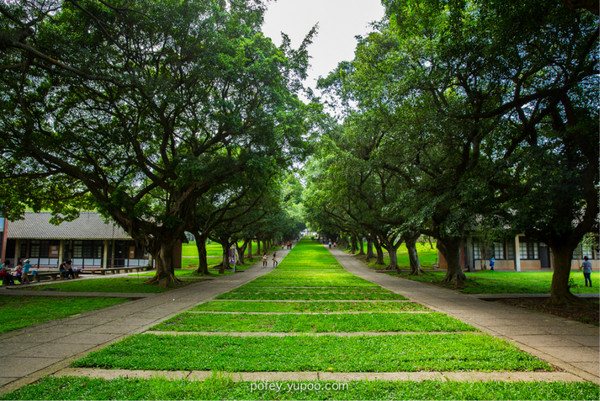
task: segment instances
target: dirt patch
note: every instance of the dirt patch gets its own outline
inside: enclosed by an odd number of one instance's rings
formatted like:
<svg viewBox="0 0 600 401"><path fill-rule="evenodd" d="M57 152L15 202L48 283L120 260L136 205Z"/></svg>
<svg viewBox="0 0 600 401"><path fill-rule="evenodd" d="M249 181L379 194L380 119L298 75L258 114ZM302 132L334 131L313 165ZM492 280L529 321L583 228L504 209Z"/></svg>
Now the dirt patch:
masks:
<svg viewBox="0 0 600 401"><path fill-rule="evenodd" d="M548 298L531 297L531 298L524 297L522 298L513 298L491 299L489 301L499 302L528 309L551 314L572 320L594 325L599 326L600 299L581 299L581 302L575 304L559 305L553 305L548 302Z"/></svg>

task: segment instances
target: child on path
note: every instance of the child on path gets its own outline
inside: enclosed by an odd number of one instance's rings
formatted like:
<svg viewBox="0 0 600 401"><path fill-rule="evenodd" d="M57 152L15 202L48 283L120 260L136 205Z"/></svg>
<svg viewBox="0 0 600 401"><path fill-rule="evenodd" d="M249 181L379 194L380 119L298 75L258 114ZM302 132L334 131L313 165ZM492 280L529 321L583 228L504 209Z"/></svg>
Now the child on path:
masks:
<svg viewBox="0 0 600 401"><path fill-rule="evenodd" d="M591 275L592 267L591 262L590 262L588 257L584 255L584 262L583 262L581 267L580 268L580 272L583 268L583 273L585 281L585 286L587 287L589 281L589 287L592 287Z"/></svg>
<svg viewBox="0 0 600 401"><path fill-rule="evenodd" d="M273 255L272 259L273 265L273 267L277 267L278 263L276 257L276 252L274 252Z"/></svg>
<svg viewBox="0 0 600 401"><path fill-rule="evenodd" d="M267 265L267 260L268 258L266 253L264 253L262 258L263 266L264 267L268 266Z"/></svg>

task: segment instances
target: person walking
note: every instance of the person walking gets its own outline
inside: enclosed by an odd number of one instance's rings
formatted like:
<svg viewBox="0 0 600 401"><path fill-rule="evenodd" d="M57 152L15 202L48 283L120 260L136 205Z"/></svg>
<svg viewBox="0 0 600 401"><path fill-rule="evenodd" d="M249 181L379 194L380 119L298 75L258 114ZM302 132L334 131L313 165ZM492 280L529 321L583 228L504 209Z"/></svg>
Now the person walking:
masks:
<svg viewBox="0 0 600 401"><path fill-rule="evenodd" d="M263 266L264 267L268 266L267 265L267 262L268 258L266 253L264 253L262 258Z"/></svg>
<svg viewBox="0 0 600 401"><path fill-rule="evenodd" d="M30 283L29 276L30 271L32 267L32 266L29 259L25 259L24 262L22 273L22 277L21 284Z"/></svg>
<svg viewBox="0 0 600 401"><path fill-rule="evenodd" d="M592 269L592 265L587 256L584 256L584 261L580 267L580 271L583 270L583 273L585 281L585 286L587 287L589 281L589 287L592 287L591 275Z"/></svg>
<svg viewBox="0 0 600 401"><path fill-rule="evenodd" d="M495 258L493 255L490 259L490 268L493 272L494 271L495 259Z"/></svg>
<svg viewBox="0 0 600 401"><path fill-rule="evenodd" d="M274 252L272 257L273 267L277 267L278 263L277 259L276 258L276 252Z"/></svg>

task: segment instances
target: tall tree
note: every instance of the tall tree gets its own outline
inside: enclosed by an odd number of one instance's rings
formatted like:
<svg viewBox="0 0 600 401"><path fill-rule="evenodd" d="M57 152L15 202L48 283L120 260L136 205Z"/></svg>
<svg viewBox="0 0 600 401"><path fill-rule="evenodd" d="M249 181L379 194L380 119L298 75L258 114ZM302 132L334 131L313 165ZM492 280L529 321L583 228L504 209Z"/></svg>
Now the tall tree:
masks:
<svg viewBox="0 0 600 401"><path fill-rule="evenodd" d="M34 1L0 7L2 33L0 43L2 48L0 85L3 95L0 117L3 177L56 182L78 182L79 193L91 194L98 209L116 221L137 241L145 245L157 261L157 274L151 281L166 286L174 282L171 252L176 241L183 238L186 222L193 212L198 197L268 155L281 167L290 164L305 146L300 135L306 131L302 104L295 94L307 65L306 41L298 51L290 51L288 41L279 49L260 33L263 11L262 3L219 0L110 1ZM15 201L12 192L2 191L0 204L34 203L33 198L50 197L57 189L39 184L37 193ZM6 167L15 163L27 165L27 172L20 171L18 177ZM7 217L18 217L19 208L9 209L2 210Z"/></svg>
<svg viewBox="0 0 600 401"><path fill-rule="evenodd" d="M517 4L506 1L481 2L477 1L423 2L389 0L385 2L402 39L428 50L429 58L417 57L424 52L418 49L412 53L416 56L417 88L430 94L435 101L439 112L454 120L474 124L489 124L491 131L480 139L479 150L491 167L487 178L497 196L487 198L498 207L496 213L505 214L510 225L548 244L552 251L554 273L552 288L552 301L558 303L576 300L567 288L573 250L588 231L598 231L598 159L597 136L599 71L598 64L598 17L590 12L565 6L565 2L554 0L534 0ZM456 95L460 95L462 107L454 107ZM448 85L455 89L450 92L442 89Z"/></svg>

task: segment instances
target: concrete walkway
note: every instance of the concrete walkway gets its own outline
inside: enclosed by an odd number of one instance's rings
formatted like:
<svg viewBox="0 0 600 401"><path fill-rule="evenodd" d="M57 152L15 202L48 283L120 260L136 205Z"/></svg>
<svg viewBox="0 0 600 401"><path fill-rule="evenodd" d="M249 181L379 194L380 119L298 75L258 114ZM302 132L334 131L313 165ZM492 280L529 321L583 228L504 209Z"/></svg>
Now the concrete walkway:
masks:
<svg viewBox="0 0 600 401"><path fill-rule="evenodd" d="M0 395L8 393L67 367L73 361L94 350L102 348L127 336L143 332L151 327L192 307L238 287L273 270L271 263L264 269L261 260L242 272L211 280L206 280L178 289L150 296L146 294L128 294L145 297L133 301L95 311L90 311L62 319L55 320L9 332L0 335ZM33 296L42 296L51 295L38 291L2 290L0 294L5 295L24 293ZM277 256L280 261L288 254L289 250L277 250ZM123 296L123 294L105 294L103 296ZM79 297L86 294L76 293Z"/></svg>
<svg viewBox="0 0 600 401"><path fill-rule="evenodd" d="M376 272L366 267L364 263L353 256L334 247L331 252L347 271L390 290L401 294L413 301L456 318L494 336L506 339L523 350L585 380L600 384L600 343L599 328L592 325L585 324L546 314L527 310L495 302L487 302L470 295L414 281L394 277Z"/></svg>

